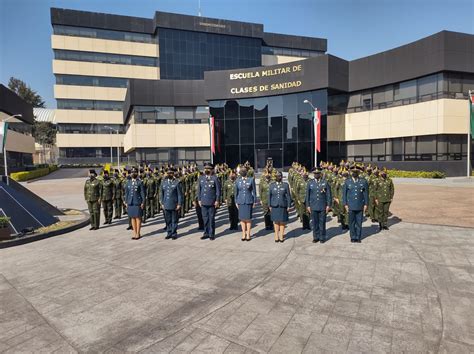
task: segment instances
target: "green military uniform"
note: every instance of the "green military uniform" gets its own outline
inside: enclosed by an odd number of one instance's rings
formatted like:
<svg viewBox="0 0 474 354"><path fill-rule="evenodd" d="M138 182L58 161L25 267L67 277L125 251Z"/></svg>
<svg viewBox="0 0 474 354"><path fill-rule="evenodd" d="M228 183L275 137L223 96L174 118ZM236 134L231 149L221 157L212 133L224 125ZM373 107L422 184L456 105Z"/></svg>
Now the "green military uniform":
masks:
<svg viewBox="0 0 474 354"><path fill-rule="evenodd" d="M230 178L224 182L223 195L224 201L226 202L228 210L230 226L230 230L238 230L238 210L235 203L234 186L235 188L235 180L231 180Z"/></svg>
<svg viewBox="0 0 474 354"><path fill-rule="evenodd" d="M87 203L90 216L91 229L99 229L100 219L100 203L102 196L102 183L96 178L92 179L88 179L85 183L84 188L84 198Z"/></svg>
<svg viewBox="0 0 474 354"><path fill-rule="evenodd" d="M204 230L204 224L201 209L201 207L198 202L198 197L197 193L198 187L198 177L194 182L192 187L190 196L195 206L195 209L198 220L198 230ZM198 173L195 174L199 177Z"/></svg>
<svg viewBox="0 0 474 354"><path fill-rule="evenodd" d="M143 213L147 215L145 220L149 218L152 218L155 213L155 209L156 187L156 181L154 177L150 174L151 175L148 175L144 182L146 205L145 212Z"/></svg>
<svg viewBox="0 0 474 354"><path fill-rule="evenodd" d="M266 230L271 230L273 229L270 212L268 196L269 188L271 181L267 181L266 177L264 177L260 179L259 186L259 195L264 217L265 227Z"/></svg>
<svg viewBox="0 0 474 354"><path fill-rule="evenodd" d="M373 174L368 175L367 180L369 188L369 200L367 214L366 216L370 217L371 221L373 222L377 220L376 214L375 193L377 186L378 178L375 174L371 173Z"/></svg>
<svg viewBox="0 0 474 354"><path fill-rule="evenodd" d="M123 205L123 188L122 184L123 182L121 178L116 176L113 180L114 184L114 206L115 214L114 219L120 219L122 215Z"/></svg>
<svg viewBox="0 0 474 354"><path fill-rule="evenodd" d="M344 183L346 178L342 176L338 177L337 177L335 185L335 194L334 194L337 199L337 203L335 200L334 206L336 210L336 214L338 219L338 221L341 225L342 229L344 230L348 229L349 220L349 216L342 203L343 193L343 189Z"/></svg>
<svg viewBox="0 0 474 354"><path fill-rule="evenodd" d="M159 214L160 210L161 212L160 195L159 191L161 185L162 177L161 173L157 170L156 169L154 175L156 191L154 199L154 206L155 204L154 210L155 214Z"/></svg>
<svg viewBox="0 0 474 354"><path fill-rule="evenodd" d="M379 222L380 229L388 229L388 218L390 205L394 195L394 184L390 177L382 178L377 181L375 194L375 198L378 203L376 210L376 217Z"/></svg>
<svg viewBox="0 0 474 354"><path fill-rule="evenodd" d="M104 224L111 224L113 215L113 208L115 189L115 184L113 179L108 178L104 178L102 182L102 199L101 197L105 221Z"/></svg>
<svg viewBox="0 0 474 354"><path fill-rule="evenodd" d="M306 194L307 180L305 182L304 178L300 178L297 183L296 186L296 192L295 190L296 197L298 201L298 205L300 218L302 225L303 230L310 230L309 218L309 214L305 206L305 198Z"/></svg>

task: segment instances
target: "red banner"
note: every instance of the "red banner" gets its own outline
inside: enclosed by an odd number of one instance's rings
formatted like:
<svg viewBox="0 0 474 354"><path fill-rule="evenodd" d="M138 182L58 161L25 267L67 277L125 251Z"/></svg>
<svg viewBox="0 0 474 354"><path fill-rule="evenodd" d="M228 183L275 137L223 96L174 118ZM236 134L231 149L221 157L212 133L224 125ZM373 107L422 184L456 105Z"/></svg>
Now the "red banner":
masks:
<svg viewBox="0 0 474 354"><path fill-rule="evenodd" d="M210 123L210 134L211 152L214 156L215 154L215 134L214 117L212 116L211 115L209 119Z"/></svg>
<svg viewBox="0 0 474 354"><path fill-rule="evenodd" d="M320 137L321 117L321 111L317 109L315 109L314 112L313 120L314 126L315 146L315 151L321 152L320 151Z"/></svg>

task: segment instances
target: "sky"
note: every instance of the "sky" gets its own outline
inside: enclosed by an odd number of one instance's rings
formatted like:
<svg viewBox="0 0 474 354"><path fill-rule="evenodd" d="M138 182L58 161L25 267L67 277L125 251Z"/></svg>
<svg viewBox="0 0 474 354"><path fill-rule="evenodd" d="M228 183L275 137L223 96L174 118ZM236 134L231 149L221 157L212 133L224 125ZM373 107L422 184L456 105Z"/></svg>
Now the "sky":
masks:
<svg viewBox="0 0 474 354"><path fill-rule="evenodd" d="M443 30L448 30L474 34L474 0L201 0L201 16L264 24L264 31L323 38L328 38L328 53L349 60L355 59L386 50L411 42ZM141 17L152 18L155 11L161 11L192 15L198 15L198 0L0 0L0 83L6 85L11 76L22 79L42 96L48 108L56 108L53 94L54 76L52 72L52 62L50 8L54 7Z"/></svg>

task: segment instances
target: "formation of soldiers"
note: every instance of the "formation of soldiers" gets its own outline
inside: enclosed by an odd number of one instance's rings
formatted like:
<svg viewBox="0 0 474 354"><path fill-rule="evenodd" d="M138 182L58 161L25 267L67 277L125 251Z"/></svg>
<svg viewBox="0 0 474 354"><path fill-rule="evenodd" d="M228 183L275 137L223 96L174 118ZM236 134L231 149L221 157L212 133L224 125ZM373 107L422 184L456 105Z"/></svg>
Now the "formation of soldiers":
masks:
<svg viewBox="0 0 474 354"><path fill-rule="evenodd" d="M327 209L338 222L343 230L350 229L350 191L359 185L351 183L361 180L360 190L367 189L367 200L361 204L366 217L379 224L379 230L388 229L388 218L390 205L394 194L394 186L386 170L370 165L346 161L341 161L338 165L331 163L321 162L319 167L312 177L308 170L298 162L294 162L288 172L288 180L292 201L303 230L311 230L310 221L313 217L308 198L311 183L316 179L318 183L327 183L329 198ZM199 230L204 230L204 222L198 194L200 177L202 173L194 163L176 167L168 164L153 168L145 165L138 166L139 177L145 187L145 199L142 217L143 224L161 213L160 188L167 172L171 167L174 172L174 178L178 180L182 194L182 204L178 211L178 218L182 218L194 208L197 215ZM91 172L91 178L86 181L84 188L84 196L88 205L92 230L98 230L100 222L100 210L102 205L105 220L104 224L112 224L112 219L120 219L126 212L124 201L124 190L127 181L130 177L131 169L125 168L121 171L115 169L111 177L108 171L103 171L100 177ZM238 212L234 195L235 186L241 168L245 165L249 178L256 174L248 161L232 170L226 163L213 165L212 172L222 190L216 202L216 206L226 204L228 210L230 230L238 230ZM258 191L266 229L273 229L268 198L269 185L274 181L278 171L273 166L273 161L269 159L259 182ZM313 231L316 225L313 219ZM130 221L127 229L131 229ZM365 198L362 192L361 199Z"/></svg>
<svg viewBox="0 0 474 354"><path fill-rule="evenodd" d="M322 175L329 185L332 198L329 207L333 217L335 217L343 230L349 229L349 217L348 212L343 203L343 193L345 181L350 178L351 171L359 170L359 178L366 180L368 185L368 205L364 215L374 222L379 223L379 230L388 229L387 223L389 212L389 207L394 195L394 187L392 179L388 175L386 169L380 169L376 166L369 164L365 164L346 161L342 161L337 165L332 163L322 162L320 164ZM302 229L310 229L309 224L309 220L310 216L305 206L305 197L307 185L310 179L309 174L306 168L298 162L294 162L289 170L288 179L292 193L292 197L294 202L298 217L302 224Z"/></svg>

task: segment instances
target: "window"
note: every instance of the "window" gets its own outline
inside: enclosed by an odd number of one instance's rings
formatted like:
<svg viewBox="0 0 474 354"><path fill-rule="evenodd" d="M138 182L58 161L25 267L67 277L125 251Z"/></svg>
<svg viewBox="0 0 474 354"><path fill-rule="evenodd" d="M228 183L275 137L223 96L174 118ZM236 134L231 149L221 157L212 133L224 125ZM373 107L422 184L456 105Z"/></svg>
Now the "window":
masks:
<svg viewBox="0 0 474 354"><path fill-rule="evenodd" d="M62 60L81 61L92 62L96 62L118 64L129 65L152 66L158 66L158 58L152 57L144 57L128 55L116 54L103 53L89 52L75 51L65 50L60 50L54 49L55 59Z"/></svg>
<svg viewBox="0 0 474 354"><path fill-rule="evenodd" d="M106 39L113 40L120 40L124 41L137 42L152 43L156 41L152 34L130 32L109 30L80 27L58 25L54 25L53 30L54 34L58 35L75 36Z"/></svg>
<svg viewBox="0 0 474 354"><path fill-rule="evenodd" d="M434 96L437 92L437 84L438 80L437 75L432 75L418 79L418 96L419 100L433 99Z"/></svg>
<svg viewBox="0 0 474 354"><path fill-rule="evenodd" d="M402 82L398 84L394 85L394 100L403 100L407 99L414 98L418 95L416 95L417 88L416 84L416 80L412 80L410 81Z"/></svg>
<svg viewBox="0 0 474 354"><path fill-rule="evenodd" d="M64 99L57 99L57 109L88 110L105 110L120 111L122 110L123 102L121 101L110 101L88 100Z"/></svg>

